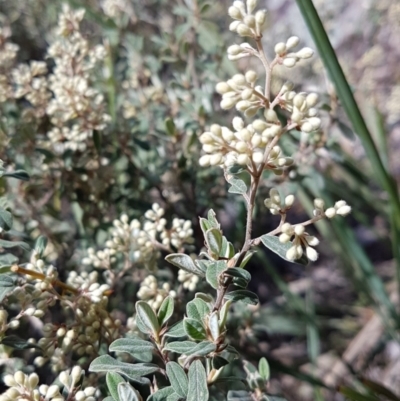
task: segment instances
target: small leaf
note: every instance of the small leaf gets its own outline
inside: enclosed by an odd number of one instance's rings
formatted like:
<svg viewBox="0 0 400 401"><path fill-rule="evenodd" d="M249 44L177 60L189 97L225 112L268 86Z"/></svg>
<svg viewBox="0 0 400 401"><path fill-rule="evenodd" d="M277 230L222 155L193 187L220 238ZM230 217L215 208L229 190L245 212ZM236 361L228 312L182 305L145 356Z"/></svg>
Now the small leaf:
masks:
<svg viewBox="0 0 400 401"><path fill-rule="evenodd" d="M230 306L231 306L232 302L233 301L227 300L222 307L220 313L220 330L224 330Z"/></svg>
<svg viewBox="0 0 400 401"><path fill-rule="evenodd" d="M195 298L197 298L201 299L207 303L213 303L214 301L213 297L209 294L201 293L203 292L199 292L195 294Z"/></svg>
<svg viewBox="0 0 400 401"><path fill-rule="evenodd" d="M243 166L241 165L236 164L231 166L227 168L228 173L234 175L239 174L245 170Z"/></svg>
<svg viewBox="0 0 400 401"><path fill-rule="evenodd" d="M118 373L112 372L107 372L106 379L107 387L112 397L115 401L120 401L117 388L119 383L126 382Z"/></svg>
<svg viewBox="0 0 400 401"><path fill-rule="evenodd" d="M184 270L202 277L204 277L204 273L196 266L193 260L189 255L183 254L177 253L179 254L170 254L166 256L165 260L174 265Z"/></svg>
<svg viewBox="0 0 400 401"><path fill-rule="evenodd" d="M218 261L211 263L207 270L206 275L206 279L209 284L215 289L217 289L219 285L219 277L222 272L226 270L227 266L226 267L226 262L222 261Z"/></svg>
<svg viewBox="0 0 400 401"><path fill-rule="evenodd" d="M168 378L175 392L182 398L186 398L188 391L188 380L185 372L179 364L175 362L168 362L166 366L166 370Z"/></svg>
<svg viewBox="0 0 400 401"><path fill-rule="evenodd" d="M159 309L157 316L160 326L162 326L169 320L173 313L174 309L174 300L171 296L167 296L163 301Z"/></svg>
<svg viewBox="0 0 400 401"><path fill-rule="evenodd" d="M269 381L270 375L270 370L269 365L265 357L264 357L259 360L258 370L260 375L265 381Z"/></svg>
<svg viewBox="0 0 400 401"><path fill-rule="evenodd" d="M110 346L109 350L113 352L124 352L128 353L138 360L145 362L150 362L153 358L153 354L154 346L151 342L143 340L137 337L132 338L123 338L115 340Z"/></svg>
<svg viewBox="0 0 400 401"><path fill-rule="evenodd" d="M241 289L242 290L238 290L232 291L230 292L225 295L225 299L231 300L234 302L240 301L246 303L246 304L257 305L259 301L257 296L256 294L252 292L247 290Z"/></svg>
<svg viewBox="0 0 400 401"><path fill-rule="evenodd" d="M204 237L206 233L210 228L211 230L212 226L210 222L207 219L203 218L199 218L200 226L203 232Z"/></svg>
<svg viewBox="0 0 400 401"><path fill-rule="evenodd" d="M0 247L5 248L7 248L20 247L25 250L28 251L30 250L30 246L26 243L21 241L11 241L0 239Z"/></svg>
<svg viewBox="0 0 400 401"><path fill-rule="evenodd" d="M0 172L0 177L2 176L6 177L10 177L25 181L29 181L30 177L26 171L22 170L16 170L12 172L4 172L1 174Z"/></svg>
<svg viewBox="0 0 400 401"><path fill-rule="evenodd" d="M13 224L13 217L11 213L6 210L2 208L0 208L0 229L7 231L11 229Z"/></svg>
<svg viewBox="0 0 400 401"><path fill-rule="evenodd" d="M203 273L203 278L208 268L213 262L212 260L204 260L198 259L194 261L196 265ZM209 257L209 256L207 253L206 255Z"/></svg>
<svg viewBox="0 0 400 401"><path fill-rule="evenodd" d="M197 343L192 341L178 341L174 342L171 342L167 344L164 348L164 350L170 351L175 353L189 355L192 350L197 346Z"/></svg>
<svg viewBox="0 0 400 401"><path fill-rule="evenodd" d="M213 255L217 258L219 255L221 250L222 242L222 235L220 230L215 228L211 228L211 229L207 231L205 237L205 241L207 245L208 250L211 251L211 255Z"/></svg>
<svg viewBox="0 0 400 401"><path fill-rule="evenodd" d="M240 278L244 279L247 283L251 280L251 274L246 270L242 268L232 267L233 268L229 268L224 271L224 275L233 277L234 278Z"/></svg>
<svg viewBox="0 0 400 401"><path fill-rule="evenodd" d="M0 276L0 302L2 302L5 297L16 287L17 281L13 276L7 274L3 274L1 275Z"/></svg>
<svg viewBox="0 0 400 401"><path fill-rule="evenodd" d="M212 229L213 228L220 229L220 225L216 217L216 214L213 209L210 209L208 212L207 217Z"/></svg>
<svg viewBox="0 0 400 401"><path fill-rule="evenodd" d="M196 360L190 365L188 375L189 382L188 387L188 394L187 401L208 401L209 397L209 393L207 383L206 372L200 360Z"/></svg>
<svg viewBox="0 0 400 401"><path fill-rule="evenodd" d="M186 312L188 317L199 321L203 321L204 320L204 316L208 314L209 313L211 308L210 307L206 302L199 298L195 298L195 299L189 302L186 306Z"/></svg>
<svg viewBox="0 0 400 401"><path fill-rule="evenodd" d="M167 134L171 136L175 136L176 129L174 121L170 118L167 118L165 121L165 127Z"/></svg>
<svg viewBox="0 0 400 401"><path fill-rule="evenodd" d="M22 350L34 348L41 350L41 349L38 345L30 343L23 339L15 335L10 335L2 338L0 342L0 344L19 350Z"/></svg>
<svg viewBox="0 0 400 401"><path fill-rule="evenodd" d="M117 387L119 399L121 401L141 401L141 398L137 391L128 383L126 382L120 382Z"/></svg>
<svg viewBox="0 0 400 401"><path fill-rule="evenodd" d="M204 327L201 322L198 321L194 319L186 318L185 318L183 322L184 329L187 335L191 338L195 340L202 340L206 338L206 332Z"/></svg>
<svg viewBox="0 0 400 401"><path fill-rule="evenodd" d="M239 390L239 391L230 390L228 393L227 397L227 401L254 401L254 399L253 399L248 391Z"/></svg>
<svg viewBox="0 0 400 401"><path fill-rule="evenodd" d="M265 234L261 238L262 243L269 249L280 256L283 259L293 263L299 263L297 264L307 265L308 261L307 257L303 254L303 256L299 260L291 261L286 258L286 254L287 250L293 246L292 242L284 243L284 244L280 242L278 237Z"/></svg>
<svg viewBox="0 0 400 401"><path fill-rule="evenodd" d="M137 319L139 318L145 327L148 334L152 334L154 337L158 337L158 334L160 330L160 326L159 325L158 320L154 311L147 302L143 301L136 302L136 307Z"/></svg>
<svg viewBox="0 0 400 401"><path fill-rule="evenodd" d="M0 267L5 266L10 266L18 262L18 257L15 256L15 255L8 253L0 255Z"/></svg>
<svg viewBox="0 0 400 401"><path fill-rule="evenodd" d="M172 386L168 386L157 391L148 398L147 401L167 401L168 397L174 394L176 394Z"/></svg>
<svg viewBox="0 0 400 401"><path fill-rule="evenodd" d="M253 250L250 251L247 251L246 255L240 265L240 268L244 268L250 260L252 256L257 252Z"/></svg>
<svg viewBox="0 0 400 401"><path fill-rule="evenodd" d="M142 363L132 364L119 361L115 359L108 355L103 355L98 357L90 363L89 371L94 372L114 372L119 373L125 376L129 379L136 382L143 384L149 384L149 379L141 377L159 371L160 367L154 364Z"/></svg>
<svg viewBox="0 0 400 401"><path fill-rule="evenodd" d="M212 367L217 370L229 364L229 361L222 357L217 355L215 355L212 359Z"/></svg>
<svg viewBox="0 0 400 401"><path fill-rule="evenodd" d="M244 181L233 177L228 181L231 186L228 190L229 193L238 194L245 194L247 191L247 187Z"/></svg>
<svg viewBox="0 0 400 401"><path fill-rule="evenodd" d="M175 338L179 338L186 337L186 333L184 329L183 322L184 321L179 321L170 328L164 335L166 337Z"/></svg>
<svg viewBox="0 0 400 401"><path fill-rule="evenodd" d="M42 258L44 252L47 246L48 241L47 238L47 237L40 235L36 241L35 246L34 248L40 259L41 258Z"/></svg>

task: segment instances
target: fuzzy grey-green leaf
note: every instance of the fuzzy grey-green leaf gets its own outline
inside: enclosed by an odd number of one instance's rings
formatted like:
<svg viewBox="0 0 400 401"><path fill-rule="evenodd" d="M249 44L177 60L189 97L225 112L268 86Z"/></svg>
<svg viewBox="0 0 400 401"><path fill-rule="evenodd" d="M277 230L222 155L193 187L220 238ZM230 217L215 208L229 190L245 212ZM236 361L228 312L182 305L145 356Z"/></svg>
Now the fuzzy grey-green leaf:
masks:
<svg viewBox="0 0 400 401"><path fill-rule="evenodd" d="M192 259L189 255L178 253L174 254L170 254L166 256L165 260L174 265L182 269L191 273L193 273L202 277L204 277L204 273L197 267Z"/></svg>
<svg viewBox="0 0 400 401"><path fill-rule="evenodd" d="M300 259L293 261L287 259L286 254L287 250L293 246L292 242L282 243L280 242L278 237L265 234L261 238L262 243L270 250L278 255L285 260L290 262L304 265L308 265L308 259L303 255Z"/></svg>
<svg viewBox="0 0 400 401"><path fill-rule="evenodd" d="M188 391L188 379L184 370L178 363L174 362L168 362L166 366L166 370L168 378L175 392L182 398L186 398Z"/></svg>
<svg viewBox="0 0 400 401"><path fill-rule="evenodd" d="M6 274L1 274L0 277L0 303L16 286L17 281L16 280L13 276Z"/></svg>
<svg viewBox="0 0 400 401"><path fill-rule="evenodd" d="M207 247L211 253L217 257L219 256L221 250L222 242L222 235L220 230L216 228L211 228L206 232L205 239L207 246Z"/></svg>
<svg viewBox="0 0 400 401"><path fill-rule="evenodd" d="M184 329L187 335L191 338L195 340L202 340L206 338L206 332L204 327L202 323L194 319L186 318L185 318L183 322Z"/></svg>
<svg viewBox="0 0 400 401"><path fill-rule="evenodd" d="M245 194L247 191L247 187L244 181L233 177L228 181L231 186L228 190L229 193L238 194Z"/></svg>
<svg viewBox="0 0 400 401"><path fill-rule="evenodd" d="M154 311L147 302L143 301L138 301L136 304L136 312L141 321L146 328L149 334L156 336L159 334L160 326L157 317Z"/></svg>
<svg viewBox="0 0 400 401"><path fill-rule="evenodd" d="M118 384L117 388L119 399L121 401L140 401L141 399L140 395L138 393L129 383L125 382L122 382Z"/></svg>
<svg viewBox="0 0 400 401"><path fill-rule="evenodd" d="M128 353L138 360L145 362L151 362L153 357L152 353L154 349L154 346L151 342L143 340L137 337L131 338L123 338L115 340L110 346L109 350L113 352L124 352Z"/></svg>
<svg viewBox="0 0 400 401"><path fill-rule="evenodd" d="M210 312L211 309L209 305L203 300L199 298L195 298L195 299L189 302L186 306L186 312L188 317L199 321L202 321L206 315Z"/></svg>
<svg viewBox="0 0 400 401"><path fill-rule="evenodd" d="M189 382L188 387L188 394L187 401L208 401L209 397L209 393L207 383L206 373L205 369L200 360L196 360L190 365L188 375Z"/></svg>
<svg viewBox="0 0 400 401"><path fill-rule="evenodd" d="M215 289L217 289L219 285L219 281L218 280L219 276L226 268L226 263L223 261L217 261L210 264L210 265L207 270L206 275L206 279L209 284Z"/></svg>
<svg viewBox="0 0 400 401"><path fill-rule="evenodd" d="M224 298L230 300L234 302L240 301L249 304L253 305L257 305L259 301L257 295L254 293L248 290L240 289L242 290L238 290L232 291L226 294Z"/></svg>
<svg viewBox="0 0 400 401"><path fill-rule="evenodd" d="M173 313L174 309L174 300L171 296L167 296L163 301L158 311L157 316L160 326L162 326L169 320Z"/></svg>
<svg viewBox="0 0 400 401"><path fill-rule="evenodd" d="M115 401L120 401L117 388L119 383L125 382L125 381L122 376L121 377L118 373L112 372L107 372L106 379L107 387L112 397Z"/></svg>

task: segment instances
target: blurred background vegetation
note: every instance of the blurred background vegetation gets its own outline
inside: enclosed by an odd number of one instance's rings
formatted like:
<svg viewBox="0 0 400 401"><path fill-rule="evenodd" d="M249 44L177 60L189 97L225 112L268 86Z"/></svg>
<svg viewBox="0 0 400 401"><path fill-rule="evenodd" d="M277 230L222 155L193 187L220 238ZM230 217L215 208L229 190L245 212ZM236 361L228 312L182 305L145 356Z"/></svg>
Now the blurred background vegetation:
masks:
<svg viewBox="0 0 400 401"><path fill-rule="evenodd" d="M297 165L283 177L264 180L256 213L255 235L261 235L277 224L261 204L272 184L285 193L295 193L299 201L293 211L293 219L301 222L312 209L312 200L319 196L330 202L343 198L354 208L350 219L318 223L315 228L321 239L319 261L308 267L287 263L264 250L258 252L249 268L253 276L252 289L258 293L261 303L258 310L237 309L231 322L233 343L245 358L255 362L264 354L272 367L271 393L283 393L290 400L359 400L400 399L399 289L400 265L398 246L397 184L400 179L400 83L399 63L400 4L394 0L313 1L363 115L380 162L376 161L350 115L338 87L340 79L327 70L335 61L326 66L318 55L293 73L277 68L276 88L289 78L297 89L319 93L323 110L324 131L315 142L299 149L292 140L282 144L293 155ZM69 0L70 7L86 9L83 31L90 43L105 45L106 58L93 72L93 86L104 94L105 111L112 117L105 130L95 132L84 152L57 148L46 135L52 125L46 115L32 113L32 107L25 99L5 100L0 105L0 156L6 165L25 169L32 176L29 183L1 182L0 193L7 193L7 201L16 218L17 231L26 233L26 240L31 243L40 235L46 235L53 250L48 257L63 277L66 271L79 268L88 246L102 247L112 220L127 212L130 218L140 218L153 202L161 203L169 215L191 220L194 226L197 250L202 247L202 239L197 217L214 207L228 239L240 244L244 237L245 207L238 198L228 193L222 170L198 167L199 149L198 137L211 123L228 124L233 115L220 110L215 84L248 67L249 60L232 63L227 60L226 47L233 43L227 11L230 1L209 2L202 0ZM0 23L4 32L10 31L9 40L20 47L15 64L44 59L62 3L58 1L34 0L0 0ZM281 0L260 0L259 7L268 9L269 23L264 35L264 46L271 55L274 44L293 35L299 36L305 45L316 48L312 36L312 19L303 18L295 1ZM113 305L128 299L130 304L121 314L126 317L133 309L133 296L146 272L138 271L133 281L135 292L126 289L114 296ZM171 279L162 262L158 275ZM382 173L391 185L392 197L382 179ZM1 73L5 76L12 70L3 65ZM303 14L308 3L300 1ZM322 41L318 50L326 56ZM55 66L47 58L49 72Z"/></svg>

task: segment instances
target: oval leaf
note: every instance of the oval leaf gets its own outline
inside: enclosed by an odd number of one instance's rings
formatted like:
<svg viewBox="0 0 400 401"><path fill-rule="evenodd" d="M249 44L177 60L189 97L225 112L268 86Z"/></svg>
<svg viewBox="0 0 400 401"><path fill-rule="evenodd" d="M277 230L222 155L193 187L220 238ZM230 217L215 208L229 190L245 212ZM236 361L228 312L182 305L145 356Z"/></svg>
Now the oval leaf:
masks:
<svg viewBox="0 0 400 401"><path fill-rule="evenodd" d="M204 277L204 273L197 267L192 259L189 255L177 253L178 254L170 254L166 256L165 260L166 260L170 263L184 270L197 275Z"/></svg>
<svg viewBox="0 0 400 401"><path fill-rule="evenodd" d="M204 327L201 322L198 321L194 319L186 318L185 318L183 322L183 326L186 333L189 337L195 340L202 340L206 338L206 332Z"/></svg>
<svg viewBox="0 0 400 401"><path fill-rule="evenodd" d="M286 253L288 249L292 247L292 242L284 243L284 244L280 242L278 237L265 234L261 238L261 240L264 245L273 252L280 256L282 258L292 263L295 263L303 265L307 265L308 261L307 257L303 254L303 255L299 260L291 261L286 258Z"/></svg>
<svg viewBox="0 0 400 401"><path fill-rule="evenodd" d="M160 326L162 326L169 320L173 313L174 309L174 300L171 296L167 296L163 301L158 311L157 317L159 322Z"/></svg>
<svg viewBox="0 0 400 401"><path fill-rule="evenodd" d="M229 292L225 296L225 298L234 302L240 301L246 303L246 304L257 305L259 301L257 295L254 293L248 290L237 290Z"/></svg>
<svg viewBox="0 0 400 401"><path fill-rule="evenodd" d="M139 318L141 322L145 327L148 334L152 334L154 337L158 337L159 329L160 331L160 326L158 320L154 311L147 302L143 301L138 301L136 304L136 308L137 318Z"/></svg>
<svg viewBox="0 0 400 401"><path fill-rule="evenodd" d="M120 401L117 388L119 383L125 383L125 381L118 373L112 372L107 372L106 379L107 387L112 397L115 401Z"/></svg>
<svg viewBox="0 0 400 401"><path fill-rule="evenodd" d="M113 352L124 352L128 353L138 360L145 362L151 362L153 357L152 353L154 349L154 346L151 342L143 340L139 338L135 337L136 338L123 338L115 340L110 346L109 350Z"/></svg>
<svg viewBox="0 0 400 401"><path fill-rule="evenodd" d="M117 387L119 399L121 401L141 401L141 398L137 391L128 383L126 382L120 382Z"/></svg>
<svg viewBox="0 0 400 401"><path fill-rule="evenodd" d="M188 394L187 401L208 401L209 397L209 393L207 383L206 373L205 369L200 360L196 360L190 365L188 375L189 382L188 387Z"/></svg>
<svg viewBox="0 0 400 401"><path fill-rule="evenodd" d="M175 362L168 362L166 366L166 370L168 378L176 394L183 398L186 398L188 391L188 380L185 372L179 364Z"/></svg>

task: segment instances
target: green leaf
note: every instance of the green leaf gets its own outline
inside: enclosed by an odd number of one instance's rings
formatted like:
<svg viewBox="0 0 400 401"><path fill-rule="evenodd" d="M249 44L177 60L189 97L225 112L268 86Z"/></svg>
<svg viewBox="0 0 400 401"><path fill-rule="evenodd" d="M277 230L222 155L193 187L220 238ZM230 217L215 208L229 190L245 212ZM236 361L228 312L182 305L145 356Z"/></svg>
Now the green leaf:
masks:
<svg viewBox="0 0 400 401"><path fill-rule="evenodd" d="M157 316L160 326L162 326L169 320L173 313L174 309L174 300L171 296L167 296L163 301L159 309Z"/></svg>
<svg viewBox="0 0 400 401"><path fill-rule="evenodd" d="M178 254L170 254L166 256L165 260L174 265L184 270L202 277L204 277L204 273L197 267L193 260L189 255L177 253Z"/></svg>
<svg viewBox="0 0 400 401"><path fill-rule="evenodd" d="M213 209L210 209L208 212L207 216L209 224L211 225L211 229L212 228L220 229L220 225L216 217L216 214Z"/></svg>
<svg viewBox="0 0 400 401"><path fill-rule="evenodd" d="M25 250L28 251L30 250L30 246L26 243L21 241L11 241L0 239L0 247L5 248L7 248L20 247Z"/></svg>
<svg viewBox="0 0 400 401"><path fill-rule="evenodd" d="M206 372L200 360L196 360L190 365L188 373L189 384L188 387L188 394L187 401L208 401L209 397L209 393L207 383Z"/></svg>
<svg viewBox="0 0 400 401"><path fill-rule="evenodd" d="M151 342L143 340L137 337L131 338L123 338L115 340L110 346L109 350L113 352L124 352L128 353L138 360L145 362L151 362L153 358L153 354L154 346Z"/></svg>
<svg viewBox="0 0 400 401"><path fill-rule="evenodd" d="M233 277L234 279L237 278L241 278L246 281L247 284L251 279L251 275L248 271L243 269L244 268L233 267L231 268L229 268L224 271L224 275ZM235 280L232 281L235 282Z"/></svg>
<svg viewBox="0 0 400 401"><path fill-rule="evenodd" d="M168 362L166 366L166 370L168 378L175 392L182 398L186 398L188 391L188 379L184 370L178 363L174 362Z"/></svg>
<svg viewBox="0 0 400 401"><path fill-rule="evenodd" d="M216 228L210 228L206 233L205 237L205 241L207 245L207 247L212 254L213 255L217 258L220 254L222 243L222 235L220 230Z"/></svg>
<svg viewBox="0 0 400 401"><path fill-rule="evenodd" d="M230 306L231 306L232 302L233 301L227 300L222 307L220 313L220 330L224 330Z"/></svg>
<svg viewBox="0 0 400 401"><path fill-rule="evenodd" d="M165 350L181 354L189 355L192 350L197 346L197 343L192 341L177 341L173 342L167 343L163 350Z"/></svg>
<svg viewBox="0 0 400 401"><path fill-rule="evenodd" d="M217 370L229 364L229 361L222 357L218 355L215 355L212 359L212 367Z"/></svg>
<svg viewBox="0 0 400 401"><path fill-rule="evenodd" d="M136 314L137 312L136 318L139 319L145 328L147 333L157 337L160 330L160 326L158 320L154 311L147 302L143 301L136 301Z"/></svg>
<svg viewBox="0 0 400 401"><path fill-rule="evenodd" d="M228 168L228 173L234 175L235 175L239 174L245 170L243 166L241 165L235 164L237 165L233 165Z"/></svg>
<svg viewBox="0 0 400 401"><path fill-rule="evenodd" d="M165 121L165 128L168 135L173 136L175 135L176 129L174 121L170 118L167 118Z"/></svg>
<svg viewBox="0 0 400 401"><path fill-rule="evenodd" d="M19 169L21 170L16 170L12 172L2 172L0 169L0 178L1 176L6 177L10 177L25 181L29 181L30 177L26 171Z"/></svg>
<svg viewBox="0 0 400 401"><path fill-rule="evenodd" d="M167 401L168 397L174 394L176 394L172 386L168 386L157 391L148 398L147 401Z"/></svg>
<svg viewBox="0 0 400 401"><path fill-rule="evenodd" d="M139 394L129 383L125 382L122 382L118 384L117 388L119 399L121 401L141 401L141 398Z"/></svg>
<svg viewBox="0 0 400 401"><path fill-rule="evenodd" d="M241 390L237 391L230 390L228 393L227 397L227 401L254 401L254 399L253 399L248 391Z"/></svg>
<svg viewBox="0 0 400 401"><path fill-rule="evenodd" d="M204 327L202 323L194 319L186 318L185 318L183 322L183 326L186 334L191 338L195 340L202 340L206 338L206 332Z"/></svg>
<svg viewBox="0 0 400 401"><path fill-rule="evenodd" d="M170 328L164 335L166 337L175 338L179 338L186 337L186 333L184 329L183 322L184 321L179 321Z"/></svg>
<svg viewBox="0 0 400 401"><path fill-rule="evenodd" d="M0 342L0 344L19 350L22 350L34 348L41 350L41 349L38 345L30 343L23 339L15 335L10 335L2 338Z"/></svg>
<svg viewBox="0 0 400 401"><path fill-rule="evenodd" d="M14 264L18 262L19 258L14 255L9 253L4 254L0 255L0 267L7 266L9 267ZM1 271L0 273L1 275Z"/></svg>
<svg viewBox="0 0 400 401"><path fill-rule="evenodd" d="M231 186L228 190L229 193L238 194L245 194L247 191L247 187L244 181L233 177L228 181Z"/></svg>
<svg viewBox="0 0 400 401"><path fill-rule="evenodd" d="M47 237L43 236L39 236L35 243L35 247L34 248L40 258L42 257L45 250L48 242Z"/></svg>
<svg viewBox="0 0 400 401"><path fill-rule="evenodd" d="M121 401L118 394L118 390L117 388L119 383L125 383L125 380L118 373L112 372L107 372L106 379L107 387L112 397L115 401Z"/></svg>
<svg viewBox="0 0 400 401"><path fill-rule="evenodd" d="M197 298L201 299L207 303L213 303L214 301L213 297L209 294L201 293L203 292L199 292L195 294L195 298Z"/></svg>
<svg viewBox="0 0 400 401"><path fill-rule="evenodd" d="M205 316L209 313L211 309L209 305L203 300L199 298L195 298L195 299L189 302L186 306L186 312L188 317L199 321L203 321Z"/></svg>
<svg viewBox="0 0 400 401"><path fill-rule="evenodd" d="M215 289L217 289L219 285L219 277L221 273L227 269L226 262L224 261L218 261L211 263L207 270L206 275L206 279L209 284Z"/></svg>
<svg viewBox="0 0 400 401"><path fill-rule="evenodd" d="M242 290L238 290L232 291L226 294L224 298L230 300L234 302L240 301L246 303L246 304L257 305L259 301L257 295L254 293L248 290L240 289Z"/></svg>
<svg viewBox="0 0 400 401"><path fill-rule="evenodd" d="M240 268L244 268L250 260L252 256L257 252L253 250L250 251L247 251L246 255L240 265Z"/></svg>
<svg viewBox="0 0 400 401"><path fill-rule="evenodd" d="M213 228L211 224L207 219L203 218L199 218L200 226L202 230L204 236L205 236L207 231L212 228Z"/></svg>
<svg viewBox="0 0 400 401"><path fill-rule="evenodd" d="M13 217L11 213L6 210L2 208L0 208L0 229L7 231L11 229L13 224Z"/></svg>
<svg viewBox="0 0 400 401"><path fill-rule="evenodd" d="M268 363L265 357L264 357L259 360L258 371L260 375L265 381L269 381L270 375L270 368Z"/></svg>
<svg viewBox="0 0 400 401"><path fill-rule="evenodd" d="M3 275L0 275L0 302L2 302L5 297L16 287L17 281L15 278L10 275L5 274L1 274Z"/></svg>
<svg viewBox="0 0 400 401"><path fill-rule="evenodd" d="M154 364L144 363L131 364L119 361L115 359L108 355L103 355L98 357L90 363L89 371L94 372L112 372L119 373L125 376L129 379L136 382L143 384L149 384L149 379L141 377L159 371L160 367Z"/></svg>
<svg viewBox="0 0 400 401"><path fill-rule="evenodd" d="M302 264L303 265L307 265L308 261L307 257L303 254L303 255L299 260L291 261L286 258L286 254L287 250L293 246L292 242L290 241L284 244L280 242L278 237L265 234L261 238L262 243L269 249L278 255L282 258L292 263Z"/></svg>

